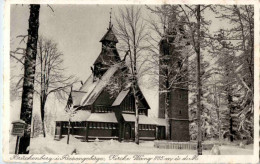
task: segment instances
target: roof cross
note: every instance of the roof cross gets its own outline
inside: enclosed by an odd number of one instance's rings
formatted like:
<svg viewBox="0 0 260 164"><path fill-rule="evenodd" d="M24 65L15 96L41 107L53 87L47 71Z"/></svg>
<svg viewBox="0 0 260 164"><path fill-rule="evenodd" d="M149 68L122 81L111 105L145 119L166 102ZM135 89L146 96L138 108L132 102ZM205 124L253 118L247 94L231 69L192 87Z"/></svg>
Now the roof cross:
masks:
<svg viewBox="0 0 260 164"><path fill-rule="evenodd" d="M111 19L112 11L112 7L110 10L110 15L109 28L112 28Z"/></svg>

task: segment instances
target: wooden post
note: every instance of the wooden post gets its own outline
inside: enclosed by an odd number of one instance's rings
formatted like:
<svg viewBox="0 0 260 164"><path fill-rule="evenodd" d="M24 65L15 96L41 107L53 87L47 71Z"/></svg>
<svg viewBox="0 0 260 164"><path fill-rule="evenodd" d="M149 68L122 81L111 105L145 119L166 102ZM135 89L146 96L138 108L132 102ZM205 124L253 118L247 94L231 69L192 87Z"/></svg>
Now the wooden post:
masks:
<svg viewBox="0 0 260 164"><path fill-rule="evenodd" d="M88 122L86 122L85 133L85 142L88 142L88 132L89 126Z"/></svg>
<svg viewBox="0 0 260 164"><path fill-rule="evenodd" d="M67 144L69 144L69 141L70 137L69 139L70 135L70 131L71 121L69 117L68 127L67 130L68 128L67 139Z"/></svg>
<svg viewBox="0 0 260 164"><path fill-rule="evenodd" d="M123 124L119 123L119 127L118 128L119 132L119 136L118 141L121 142L122 138L122 125Z"/></svg>
<svg viewBox="0 0 260 164"><path fill-rule="evenodd" d="M71 123L72 133L70 134L74 135L74 123L73 122Z"/></svg>
<svg viewBox="0 0 260 164"><path fill-rule="evenodd" d="M159 137L158 136L158 131L159 133L158 126L156 126L155 134L156 132L155 137L155 138L157 141Z"/></svg>
<svg viewBox="0 0 260 164"><path fill-rule="evenodd" d="M60 123L60 130L59 139L63 138L62 137L63 125L62 120Z"/></svg>
<svg viewBox="0 0 260 164"><path fill-rule="evenodd" d="M20 140L20 136L17 136L16 148L15 149L15 154L18 154L19 150Z"/></svg>
<svg viewBox="0 0 260 164"><path fill-rule="evenodd" d="M125 137L125 123L123 124L123 128L122 133L123 131L122 137L124 141Z"/></svg>

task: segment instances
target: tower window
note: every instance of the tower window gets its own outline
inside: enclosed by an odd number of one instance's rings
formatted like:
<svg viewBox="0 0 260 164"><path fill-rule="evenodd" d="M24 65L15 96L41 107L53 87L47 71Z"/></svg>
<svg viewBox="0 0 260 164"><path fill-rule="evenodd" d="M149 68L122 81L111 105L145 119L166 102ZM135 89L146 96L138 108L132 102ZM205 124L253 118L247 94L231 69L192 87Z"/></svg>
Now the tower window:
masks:
<svg viewBox="0 0 260 164"><path fill-rule="evenodd" d="M181 115L181 110L179 110L179 115Z"/></svg>

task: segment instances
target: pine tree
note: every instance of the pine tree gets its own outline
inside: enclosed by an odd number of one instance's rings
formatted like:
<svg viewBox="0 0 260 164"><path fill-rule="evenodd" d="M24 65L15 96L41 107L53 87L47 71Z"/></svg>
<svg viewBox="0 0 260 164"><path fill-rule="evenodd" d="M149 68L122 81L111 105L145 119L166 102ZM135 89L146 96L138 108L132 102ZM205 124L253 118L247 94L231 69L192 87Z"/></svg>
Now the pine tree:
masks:
<svg viewBox="0 0 260 164"><path fill-rule="evenodd" d="M220 30L219 33L212 38L212 49L211 53L217 54L218 59L217 63L221 69L219 73L222 80L222 90L225 94L228 111L224 112L227 116L226 121L229 120L228 126L224 133L229 135L230 140L247 138L248 141L253 139L253 126L252 118L253 114L254 72L253 70L254 66L254 23L253 18L254 14L254 10L253 6L247 5L233 5L231 6L218 6L218 17L223 20L229 22L232 26Z"/></svg>

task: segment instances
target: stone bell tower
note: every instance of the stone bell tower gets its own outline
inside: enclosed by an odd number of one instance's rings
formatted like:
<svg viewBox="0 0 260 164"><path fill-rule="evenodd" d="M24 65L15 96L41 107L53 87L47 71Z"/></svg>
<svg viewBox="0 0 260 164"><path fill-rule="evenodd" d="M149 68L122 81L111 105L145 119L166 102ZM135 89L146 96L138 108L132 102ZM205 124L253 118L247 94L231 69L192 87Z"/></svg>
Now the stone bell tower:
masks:
<svg viewBox="0 0 260 164"><path fill-rule="evenodd" d="M182 38L178 37L185 32L181 26L176 27L171 31L166 31L166 35L162 38L159 44L160 58L160 64L159 69L160 73L159 80L159 109L158 118L165 118L165 106L166 93L165 92L167 84L167 78L168 80L168 87L170 82L169 79L173 78L177 79L174 81L175 85L170 87L169 98L169 108L170 130L170 140L177 141L190 141L189 130L189 125L188 102L188 86L186 82L188 78L187 69L187 62L183 62L183 57L179 51L182 47L173 43L177 43ZM165 78L166 73L170 77ZM172 70L166 70L170 68ZM181 74L179 73L176 72L181 72Z"/></svg>

